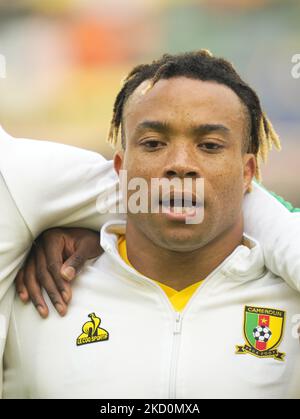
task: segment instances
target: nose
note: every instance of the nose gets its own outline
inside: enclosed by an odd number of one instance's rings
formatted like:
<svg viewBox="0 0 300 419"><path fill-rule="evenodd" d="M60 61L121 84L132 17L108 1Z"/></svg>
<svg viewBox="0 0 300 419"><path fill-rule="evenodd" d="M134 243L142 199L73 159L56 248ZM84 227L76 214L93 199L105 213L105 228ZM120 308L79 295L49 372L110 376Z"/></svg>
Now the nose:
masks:
<svg viewBox="0 0 300 419"><path fill-rule="evenodd" d="M200 170L196 161L195 154L195 150L185 146L182 147L176 146L168 156L168 161L164 168L164 177L168 178L172 178L176 177L183 178L189 177L190 178L197 178L201 177Z"/></svg>

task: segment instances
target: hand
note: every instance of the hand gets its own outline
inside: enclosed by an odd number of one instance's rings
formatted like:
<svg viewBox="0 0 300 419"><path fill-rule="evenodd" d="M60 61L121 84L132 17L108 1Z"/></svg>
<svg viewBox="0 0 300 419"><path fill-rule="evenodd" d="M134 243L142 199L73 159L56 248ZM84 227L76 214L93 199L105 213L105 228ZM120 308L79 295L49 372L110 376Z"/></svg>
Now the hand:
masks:
<svg viewBox="0 0 300 419"><path fill-rule="evenodd" d="M49 295L51 301L60 315L63 316L67 313L67 306L71 299L72 295L70 282L75 278L87 260L98 256L103 252L99 242L99 233L90 230L78 228L54 228L42 233L35 242L23 267L19 272L15 281L16 289L20 299L24 302L31 300L42 318L46 318L50 312L42 294L43 287Z"/></svg>

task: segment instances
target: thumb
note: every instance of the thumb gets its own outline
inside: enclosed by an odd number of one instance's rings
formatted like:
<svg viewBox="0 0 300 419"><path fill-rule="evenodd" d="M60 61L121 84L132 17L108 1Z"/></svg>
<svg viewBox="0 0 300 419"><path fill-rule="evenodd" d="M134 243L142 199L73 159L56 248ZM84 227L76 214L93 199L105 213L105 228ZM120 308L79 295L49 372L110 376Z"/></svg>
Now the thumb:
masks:
<svg viewBox="0 0 300 419"><path fill-rule="evenodd" d="M84 255L83 251L79 249L77 249L64 263L61 268L61 274L64 278L64 279L68 281L72 281L79 273L84 264L87 259Z"/></svg>

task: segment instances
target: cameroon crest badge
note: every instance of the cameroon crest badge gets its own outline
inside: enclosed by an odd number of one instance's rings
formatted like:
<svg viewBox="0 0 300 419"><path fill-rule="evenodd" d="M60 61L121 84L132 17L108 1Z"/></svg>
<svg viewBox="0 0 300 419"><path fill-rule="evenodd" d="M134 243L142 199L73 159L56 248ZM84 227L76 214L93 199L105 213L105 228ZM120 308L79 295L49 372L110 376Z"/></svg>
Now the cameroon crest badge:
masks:
<svg viewBox="0 0 300 419"><path fill-rule="evenodd" d="M242 346L236 345L236 354L250 354L262 358L273 358L279 361L284 361L285 353L279 352L277 348L280 344L283 336L285 321L285 312L280 310L260 307L245 306L244 313L244 335L246 344Z"/></svg>

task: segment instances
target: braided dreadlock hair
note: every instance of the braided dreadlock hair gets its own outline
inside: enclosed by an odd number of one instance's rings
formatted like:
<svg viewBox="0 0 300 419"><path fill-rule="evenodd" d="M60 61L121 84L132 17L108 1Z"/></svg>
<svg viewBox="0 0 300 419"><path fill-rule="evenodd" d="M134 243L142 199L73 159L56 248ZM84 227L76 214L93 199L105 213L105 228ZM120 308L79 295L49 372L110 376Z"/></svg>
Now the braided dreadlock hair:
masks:
<svg viewBox="0 0 300 419"><path fill-rule="evenodd" d="M158 80L182 76L189 78L205 81L213 81L227 86L235 92L239 97L248 110L250 127L249 128L249 137L246 143L246 152L255 154L257 165L256 179L260 180L260 175L259 160L266 161L269 152L274 146L280 151L280 140L271 123L262 110L259 98L256 93L248 84L243 81L234 68L226 59L214 57L208 50L202 50L175 55L164 54L160 59L154 61L150 64L144 64L134 67L124 80L123 85L116 98L113 109L113 115L108 140L113 145L117 145L120 128L122 132L122 118L124 107L127 100L139 85L146 80L150 81L147 90L152 88ZM125 139L122 133L122 145L125 149Z"/></svg>

